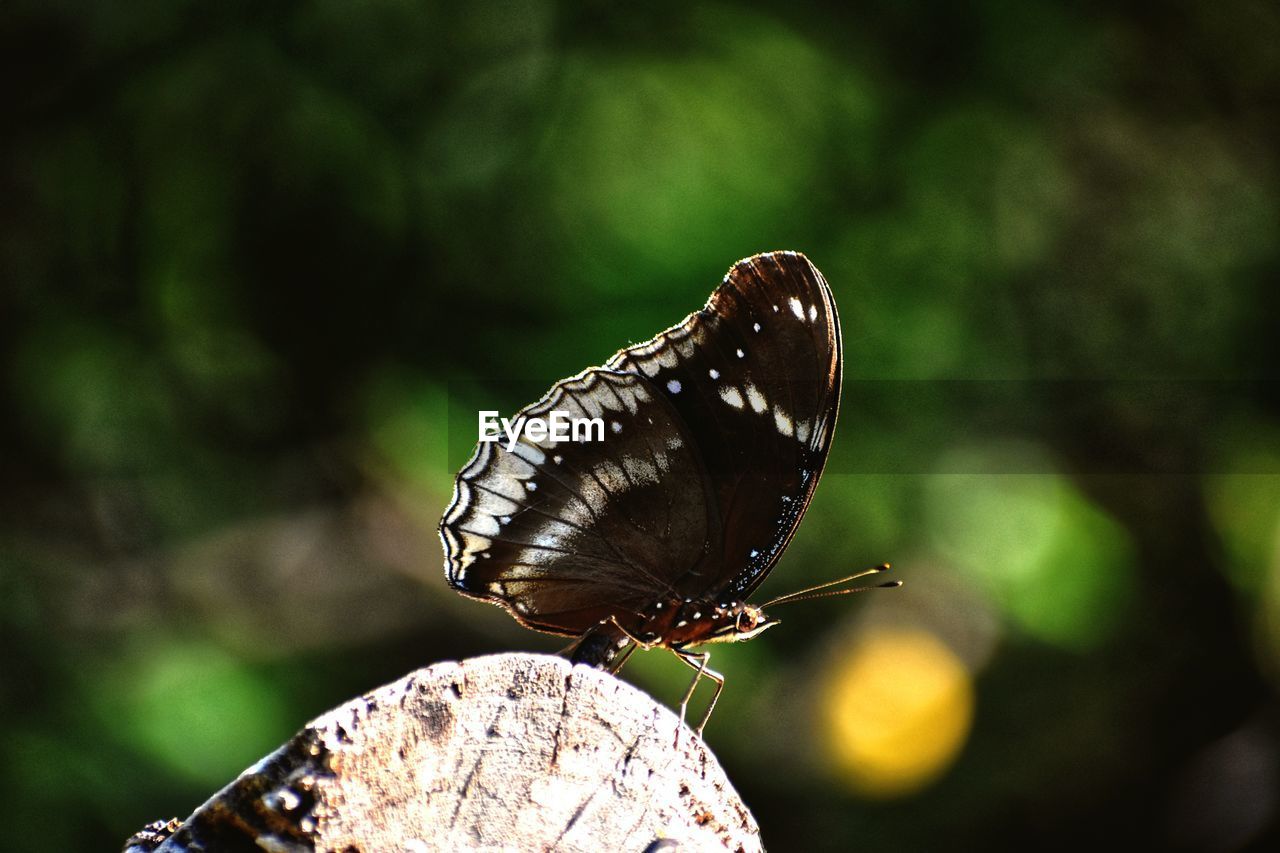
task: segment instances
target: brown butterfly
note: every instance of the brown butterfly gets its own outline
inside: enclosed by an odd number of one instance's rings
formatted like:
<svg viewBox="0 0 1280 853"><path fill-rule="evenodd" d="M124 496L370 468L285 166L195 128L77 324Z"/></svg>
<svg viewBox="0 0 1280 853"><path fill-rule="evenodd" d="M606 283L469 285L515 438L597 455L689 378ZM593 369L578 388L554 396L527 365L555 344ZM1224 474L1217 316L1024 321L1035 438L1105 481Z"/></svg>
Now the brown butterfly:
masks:
<svg viewBox="0 0 1280 853"><path fill-rule="evenodd" d="M820 272L800 253L774 251L737 262L703 308L646 342L619 351L605 364L561 381L514 418L546 418L554 411L602 422L602 442L521 439L509 449L499 442L482 442L456 479L453 499L440 524L448 581L457 591L504 606L521 624L536 630L577 638L570 649L573 660L617 671L635 648L667 647L697 672L681 704L681 716L701 676L715 680L717 689L696 730L701 733L723 686L723 676L707 668L709 652L691 650L703 644L748 640L779 622L764 612L769 606L861 590L843 584L889 568L887 564L758 605L745 603L787 547L809 503L828 455L837 415L842 371L840 326L831 290Z"/></svg>

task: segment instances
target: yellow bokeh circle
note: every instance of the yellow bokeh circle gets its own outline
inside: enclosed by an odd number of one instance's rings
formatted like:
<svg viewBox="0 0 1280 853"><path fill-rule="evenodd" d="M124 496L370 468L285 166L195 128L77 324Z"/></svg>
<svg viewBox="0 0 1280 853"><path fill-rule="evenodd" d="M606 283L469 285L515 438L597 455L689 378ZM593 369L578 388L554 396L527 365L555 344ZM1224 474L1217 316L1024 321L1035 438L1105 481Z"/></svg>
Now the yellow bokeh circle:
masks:
<svg viewBox="0 0 1280 853"><path fill-rule="evenodd" d="M851 645L848 655L836 661L831 670L822 706L829 757L835 769L858 792L872 797L891 798L913 793L935 780L954 760L970 732L974 706L973 682L967 668L948 646L931 633L917 628L870 628Z"/></svg>

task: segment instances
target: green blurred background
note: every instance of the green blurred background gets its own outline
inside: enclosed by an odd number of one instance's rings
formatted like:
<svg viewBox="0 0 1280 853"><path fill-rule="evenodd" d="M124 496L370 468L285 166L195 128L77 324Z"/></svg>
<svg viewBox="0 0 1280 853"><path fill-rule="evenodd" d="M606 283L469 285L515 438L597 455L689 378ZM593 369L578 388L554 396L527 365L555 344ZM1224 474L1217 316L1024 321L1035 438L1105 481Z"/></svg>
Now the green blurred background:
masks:
<svg viewBox="0 0 1280 853"><path fill-rule="evenodd" d="M1280 777L1280 315L1280 11L1264 0L1201 3L895 2L624 5L515 0L442 6L408 0L105 4L13 2L0 11L0 79L10 116L0 149L0 647L0 794L14 826L52 849L113 849L148 820L186 813L315 714L423 664L501 650L553 650L563 645L445 587L435 526L473 441L476 408L518 409L551 383L671 324L700 304L736 258L779 247L805 251L830 279L844 320L847 384L831 462L804 525L763 591L776 594L888 559L908 585L898 591L795 606L777 631L714 655L729 682L707 735L775 850L1059 849L1112 843L1210 852L1276 844ZM671 705L688 674L669 654L636 655L624 675Z"/></svg>

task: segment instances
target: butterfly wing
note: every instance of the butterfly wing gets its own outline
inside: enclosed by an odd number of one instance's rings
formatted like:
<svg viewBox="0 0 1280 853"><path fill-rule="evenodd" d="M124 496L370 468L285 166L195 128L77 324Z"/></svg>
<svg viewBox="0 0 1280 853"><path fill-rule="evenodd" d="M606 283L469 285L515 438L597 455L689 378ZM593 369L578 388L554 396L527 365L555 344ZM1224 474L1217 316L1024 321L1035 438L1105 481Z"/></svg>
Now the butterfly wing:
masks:
<svg viewBox="0 0 1280 853"><path fill-rule="evenodd" d="M524 437L509 452L503 442L482 442L456 479L453 499L440 525L449 583L460 592L504 605L524 626L574 637L611 616L631 625L640 611L671 591L675 579L704 557L709 542L719 541L718 520L712 515L708 480L684 423L668 401L643 376L596 368L557 383L542 399L518 413L517 417L547 417L554 409L572 418L601 418L603 441L531 441Z"/></svg>
<svg viewBox="0 0 1280 853"><path fill-rule="evenodd" d="M634 626L640 611L665 598L721 594L742 599L763 580L795 532L825 463L836 418L841 379L840 329L829 287L819 272L799 253L770 253L738 262L701 310L647 342L620 351L605 365L561 382L518 416L545 416L557 409L575 417L601 417L606 427L602 443L523 441L511 450L484 441L457 478L453 500L441 523L448 581L460 592L504 605L527 627L576 637L610 616Z"/></svg>
<svg viewBox="0 0 1280 853"><path fill-rule="evenodd" d="M743 598L763 580L791 539L807 507L827 458L837 414L842 372L840 326L832 294L823 276L802 254L776 251L746 259L733 266L704 308L646 342L620 351L605 366L643 376L669 401L692 436L708 476L723 538L712 544L717 553L674 582L682 594L692 596L714 593Z"/></svg>

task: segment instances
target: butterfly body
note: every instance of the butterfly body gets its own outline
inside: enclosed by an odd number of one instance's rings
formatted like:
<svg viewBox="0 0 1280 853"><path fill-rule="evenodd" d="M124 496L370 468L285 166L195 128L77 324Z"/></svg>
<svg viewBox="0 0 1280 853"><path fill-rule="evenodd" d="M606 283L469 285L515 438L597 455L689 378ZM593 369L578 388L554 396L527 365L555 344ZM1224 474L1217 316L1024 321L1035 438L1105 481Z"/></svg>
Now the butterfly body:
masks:
<svg viewBox="0 0 1280 853"><path fill-rule="evenodd" d="M624 623L615 616L604 620L583 636L593 638L598 635L613 640L604 647L615 651L604 657L594 650L599 643L581 643L573 656L575 661L606 666L617 651L634 642L646 648L665 648L675 651L682 651L705 644L746 641L779 622L766 616L760 608L741 601L725 601L670 598L656 603L629 624Z"/></svg>
<svg viewBox="0 0 1280 853"><path fill-rule="evenodd" d="M814 266L798 252L773 252L736 263L702 309L648 341L620 350L605 364L561 381L516 416L543 416L555 410L604 421L604 440L596 443L522 439L510 448L483 442L456 479L453 499L440 525L448 580L456 590L503 606L527 628L574 637L573 660L617 670L635 647L669 649L700 674L723 681L706 667L707 653L690 650L704 644L748 639L777 623L745 600L774 567L805 512L827 457L837 413L841 379L840 326L829 286Z"/></svg>

